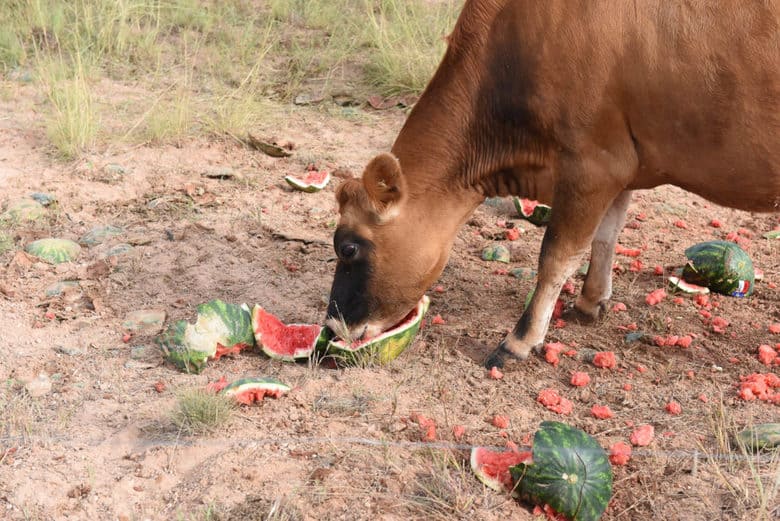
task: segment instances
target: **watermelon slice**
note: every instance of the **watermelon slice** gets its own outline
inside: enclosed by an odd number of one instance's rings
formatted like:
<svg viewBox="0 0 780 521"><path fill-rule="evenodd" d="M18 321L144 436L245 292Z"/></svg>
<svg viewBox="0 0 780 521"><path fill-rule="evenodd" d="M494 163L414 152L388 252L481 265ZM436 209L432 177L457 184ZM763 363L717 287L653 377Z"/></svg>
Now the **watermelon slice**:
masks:
<svg viewBox="0 0 780 521"><path fill-rule="evenodd" d="M509 468L523 463L531 463L532 455L531 451L498 451L484 447L473 447L471 453L470 463L473 471L481 482L491 489L500 492L511 492L515 486Z"/></svg>
<svg viewBox="0 0 780 521"><path fill-rule="evenodd" d="M81 248L76 242L66 239L50 238L46 238L31 242L25 247L26 252L43 260L51 264L58 264L75 260L81 252Z"/></svg>
<svg viewBox="0 0 780 521"><path fill-rule="evenodd" d="M269 396L277 398L290 391L290 387L282 382L274 378L267 378L250 377L240 379L226 386L220 391L226 396L231 397L240 404L249 405L263 400L265 396Z"/></svg>
<svg viewBox="0 0 780 521"><path fill-rule="evenodd" d="M327 345L327 352L332 355L350 364L359 364L375 362L382 365L390 362L396 358L411 344L419 329L423 317L428 309L430 301L427 295L424 295L413 310L397 325L373 338L356 341L350 343L339 338L331 339Z"/></svg>
<svg viewBox="0 0 780 521"><path fill-rule="evenodd" d="M316 348L325 346L330 337L328 329L318 325L304 324L292 324L286 325L277 317L265 310L260 305L255 305L251 314L252 328L256 342L266 354L272 358L285 361L292 361L309 358Z"/></svg>
<svg viewBox="0 0 780 521"><path fill-rule="evenodd" d="M706 294L710 293L709 288L686 282L686 281L678 277L674 276L669 276L668 279L670 285L676 290L692 294Z"/></svg>
<svg viewBox="0 0 780 521"><path fill-rule="evenodd" d="M543 225L548 223L550 219L552 210L550 206L542 204L535 200L513 197L513 203L519 215L533 224L539 226Z"/></svg>
<svg viewBox="0 0 780 521"><path fill-rule="evenodd" d="M522 462L509 469L520 497L538 505L548 504L556 511L566 516L573 521L597 521L605 511L612 494L612 469L606 453L596 440L583 431L563 423L544 421L535 434L532 452L532 463Z"/></svg>
<svg viewBox="0 0 780 521"><path fill-rule="evenodd" d="M708 287L713 291L726 295L738 297L744 297L752 294L755 281L755 273L752 261L746 252L735 243L724 241L709 241L693 245L684 251L688 261L683 270L682 278L689 283Z"/></svg>
<svg viewBox="0 0 780 521"><path fill-rule="evenodd" d="M295 189L309 193L317 192L323 189L330 182L330 174L325 171L315 171L308 172L303 179L291 175L285 176L284 180Z"/></svg>
<svg viewBox="0 0 780 521"><path fill-rule="evenodd" d="M254 345L254 338L249 311L245 305L240 306L226 303L220 300L214 300L197 306L197 323L190 324L183 320L175 322L158 337L157 341L166 357L175 365L182 370L189 373L200 373L205 367L208 359L217 359L227 354L235 354Z"/></svg>

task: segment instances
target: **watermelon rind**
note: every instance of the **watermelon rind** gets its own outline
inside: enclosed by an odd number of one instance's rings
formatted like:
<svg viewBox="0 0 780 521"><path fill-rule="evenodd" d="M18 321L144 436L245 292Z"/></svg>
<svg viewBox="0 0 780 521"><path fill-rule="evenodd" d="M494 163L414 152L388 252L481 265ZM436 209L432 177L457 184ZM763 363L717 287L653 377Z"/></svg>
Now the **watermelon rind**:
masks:
<svg viewBox="0 0 780 521"><path fill-rule="evenodd" d="M582 430L560 422L544 421L535 434L532 450L532 464L522 463L510 469L520 497L537 505L549 504L554 510L566 516L573 521L597 521L606 509L612 494L612 470L606 453L596 440Z"/></svg>
<svg viewBox="0 0 780 521"><path fill-rule="evenodd" d="M266 355L276 360L293 362L297 360L308 359L318 349L324 348L331 337L329 330L321 326L310 324L284 324L274 315L266 311L257 303L251 311L251 326L256 343ZM292 354L282 353L277 350L268 339L263 340L263 330L261 322L263 314L267 314L268 318L277 321L286 329L294 329L298 328L305 330L316 327L320 329L314 341L309 344L298 347L294 350Z"/></svg>
<svg viewBox="0 0 780 521"><path fill-rule="evenodd" d="M249 313L246 307L228 303L218 299L198 305L197 310L197 319L194 325L182 320L174 323L156 339L166 357L180 369L185 372L199 374L205 367L208 359L218 357L219 347L228 352L235 352L254 345L254 338Z"/></svg>
<svg viewBox="0 0 780 521"><path fill-rule="evenodd" d="M682 277L685 281L706 287L715 292L730 296L739 297L751 296L755 282L755 273L752 261L746 252L735 243L724 241L708 241L693 245L684 251L688 261L682 272Z"/></svg>
<svg viewBox="0 0 780 521"><path fill-rule="evenodd" d="M736 435L737 440L748 449L752 451L771 449L780 447L780 423L765 423L755 425L739 432Z"/></svg>
<svg viewBox="0 0 780 521"><path fill-rule="evenodd" d="M384 365L394 360L409 347L419 330L423 317L427 311L430 303L429 297L425 294L418 302L416 307L404 321L396 327L392 328L373 338L364 341L351 344L339 338L335 338L329 341L326 348L326 353L350 365L361 365L373 363Z"/></svg>
<svg viewBox="0 0 780 521"><path fill-rule="evenodd" d="M513 197L513 202L516 210L520 216L535 225L540 226L549 223L551 217L552 209L551 207L533 200L518 198L520 197ZM531 212L527 211L527 207L534 207Z"/></svg>
<svg viewBox="0 0 780 521"><path fill-rule="evenodd" d="M262 390L285 393L290 391L290 387L277 379L269 377L244 377L226 386L221 392L227 396L231 396L236 395L248 390Z"/></svg>
<svg viewBox="0 0 780 521"><path fill-rule="evenodd" d="M5 207L5 211L0 216L0 221L7 221L16 224L25 221L34 221L40 219L46 215L46 210L42 204L32 199L25 198L8 202Z"/></svg>
<svg viewBox="0 0 780 521"><path fill-rule="evenodd" d="M694 294L706 294L710 293L710 289L705 286L701 286L687 282L679 277L673 276L669 276L668 281L674 290L677 290L685 293Z"/></svg>
<svg viewBox="0 0 780 521"><path fill-rule="evenodd" d="M497 462L495 460L501 460L501 464L507 464L506 472L510 473L509 469L513 466L522 462L530 460L530 453L526 452L513 452L505 450L501 451L496 450L486 447L473 447L471 451L470 464L472 470L476 476L484 485L493 490L500 492L514 492L513 486L505 484L497 477L489 474L496 469L489 469L486 467ZM511 481L511 474L508 475Z"/></svg>
<svg viewBox="0 0 780 521"><path fill-rule="evenodd" d="M81 252L81 248L78 243L68 239L52 238L43 238L30 243L25 247L26 252L42 260L51 264L58 264L75 260Z"/></svg>
<svg viewBox="0 0 780 521"><path fill-rule="evenodd" d="M298 190L308 193L314 193L324 189L330 181L330 175L328 172L320 183L309 183L301 179L291 175L285 176L284 179L289 185Z"/></svg>

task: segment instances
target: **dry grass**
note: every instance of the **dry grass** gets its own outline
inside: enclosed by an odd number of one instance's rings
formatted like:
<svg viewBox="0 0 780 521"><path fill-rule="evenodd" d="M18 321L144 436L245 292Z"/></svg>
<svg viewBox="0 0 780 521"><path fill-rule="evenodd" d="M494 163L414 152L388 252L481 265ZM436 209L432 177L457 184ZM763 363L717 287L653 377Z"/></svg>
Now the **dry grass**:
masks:
<svg viewBox="0 0 780 521"><path fill-rule="evenodd" d="M177 404L172 414L172 419L177 428L182 432L189 435L199 435L209 433L226 424L234 410L233 400L223 395L197 388L180 391L177 396Z"/></svg>

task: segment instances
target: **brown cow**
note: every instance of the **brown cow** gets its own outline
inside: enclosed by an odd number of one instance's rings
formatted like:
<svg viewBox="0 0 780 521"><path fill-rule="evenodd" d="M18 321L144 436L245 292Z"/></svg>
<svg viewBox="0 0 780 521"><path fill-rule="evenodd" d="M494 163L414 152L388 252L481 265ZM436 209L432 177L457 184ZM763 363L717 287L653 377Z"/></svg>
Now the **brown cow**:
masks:
<svg viewBox="0 0 780 521"><path fill-rule="evenodd" d="M353 337L373 336L400 320L440 275L458 229L486 197L516 195L552 204L554 210L542 243L536 292L519 321L487 361L488 367L526 356L543 342L557 295L590 245L591 264L575 309L585 317L598 318L611 294L611 269L617 236L623 225L632 190L674 184L719 204L750 211L777 211L780 204L780 0L709 1L705 0L469 0L465 4L440 67L406 121L389 154L381 154L368 164L361 180L346 180L336 192L342 216L334 238L338 260L328 311L329 325L343 319Z"/></svg>

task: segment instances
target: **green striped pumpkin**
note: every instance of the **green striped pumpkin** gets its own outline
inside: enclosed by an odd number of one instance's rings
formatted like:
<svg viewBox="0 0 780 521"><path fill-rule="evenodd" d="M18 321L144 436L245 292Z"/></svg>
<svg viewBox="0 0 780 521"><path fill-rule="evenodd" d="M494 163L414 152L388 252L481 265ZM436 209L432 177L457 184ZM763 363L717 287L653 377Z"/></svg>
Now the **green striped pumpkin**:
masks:
<svg viewBox="0 0 780 521"><path fill-rule="evenodd" d="M547 504L573 521L597 521L604 512L612 495L612 470L606 453L596 440L583 431L564 423L544 421L534 436L532 464L522 463L510 469L520 497L538 505Z"/></svg>

